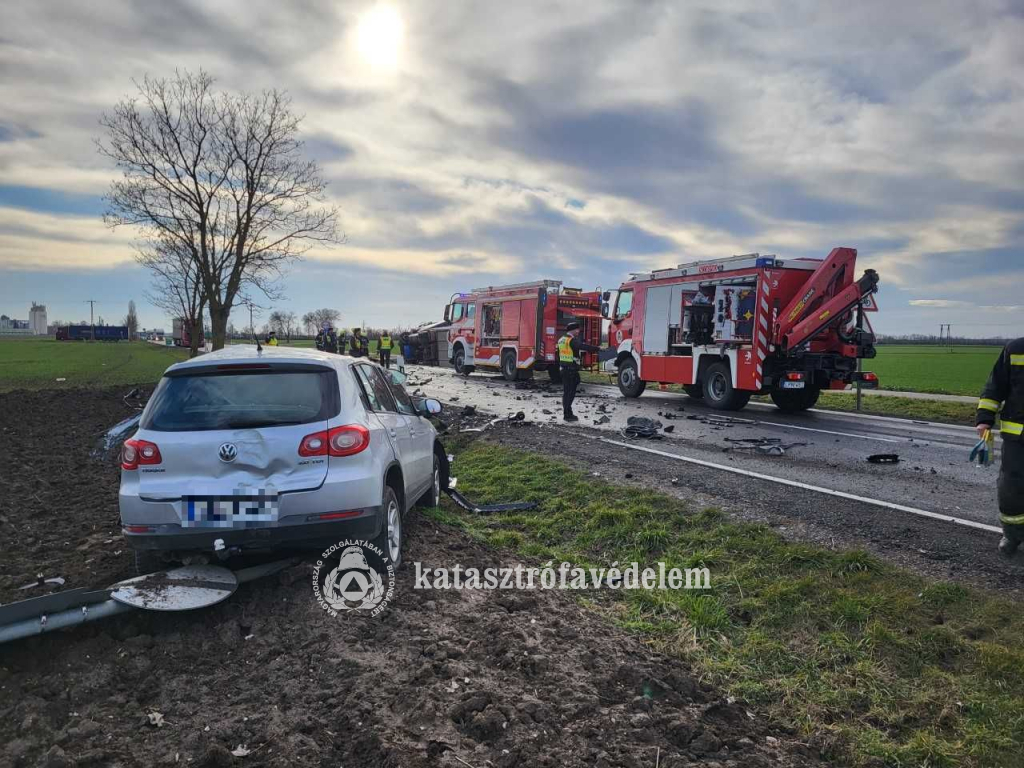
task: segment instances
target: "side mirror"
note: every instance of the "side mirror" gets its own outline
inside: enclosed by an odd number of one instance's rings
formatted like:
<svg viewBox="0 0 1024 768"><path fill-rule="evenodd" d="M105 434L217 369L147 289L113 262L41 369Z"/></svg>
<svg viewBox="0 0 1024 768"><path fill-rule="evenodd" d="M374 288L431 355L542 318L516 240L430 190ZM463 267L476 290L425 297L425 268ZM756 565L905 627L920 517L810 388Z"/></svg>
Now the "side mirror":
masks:
<svg viewBox="0 0 1024 768"><path fill-rule="evenodd" d="M426 415L436 415L441 413L443 409L442 405L437 399L424 399L418 403L420 413Z"/></svg>
<svg viewBox="0 0 1024 768"><path fill-rule="evenodd" d="M607 301L603 301L601 305L601 316L606 319L609 317L609 305Z"/></svg>
<svg viewBox="0 0 1024 768"><path fill-rule="evenodd" d="M609 302L611 297L611 291L604 291L602 295L602 298L603 302Z"/></svg>
<svg viewBox="0 0 1024 768"><path fill-rule="evenodd" d="M444 312L444 320L447 324L451 322L451 311L452 305L448 304L450 305L446 305Z"/></svg>

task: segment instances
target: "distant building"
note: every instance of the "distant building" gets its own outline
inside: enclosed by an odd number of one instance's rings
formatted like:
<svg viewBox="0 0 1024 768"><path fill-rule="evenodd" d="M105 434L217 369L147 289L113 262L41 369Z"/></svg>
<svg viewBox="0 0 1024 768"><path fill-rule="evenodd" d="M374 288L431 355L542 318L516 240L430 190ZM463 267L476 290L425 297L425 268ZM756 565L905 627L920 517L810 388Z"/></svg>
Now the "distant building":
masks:
<svg viewBox="0 0 1024 768"><path fill-rule="evenodd" d="M32 331L30 330L28 321L14 319L4 315L0 315L0 335L6 335L10 336L17 335L31 335Z"/></svg>
<svg viewBox="0 0 1024 768"><path fill-rule="evenodd" d="M47 335L47 313L45 305L37 304L33 302L30 310L29 321L29 327L34 335Z"/></svg>

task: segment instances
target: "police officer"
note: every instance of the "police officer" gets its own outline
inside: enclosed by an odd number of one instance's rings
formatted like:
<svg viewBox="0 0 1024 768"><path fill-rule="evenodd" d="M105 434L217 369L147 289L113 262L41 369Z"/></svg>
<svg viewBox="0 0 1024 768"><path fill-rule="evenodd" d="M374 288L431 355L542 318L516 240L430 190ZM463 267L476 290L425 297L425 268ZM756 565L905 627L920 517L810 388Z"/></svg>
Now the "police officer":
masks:
<svg viewBox="0 0 1024 768"><path fill-rule="evenodd" d="M379 363L388 370L390 366L390 357L394 344L393 340L388 331L385 330L381 333L378 344Z"/></svg>
<svg viewBox="0 0 1024 768"><path fill-rule="evenodd" d="M579 420L573 413L572 406L580 380L579 371L581 360L580 355L581 351L598 352L600 348L580 341L578 337L580 332L580 326L578 322L570 321L566 328L566 333L558 340L557 347L563 390L562 402L563 406L563 420L570 422L575 422Z"/></svg>
<svg viewBox="0 0 1024 768"><path fill-rule="evenodd" d="M983 437L988 430L993 428L997 413L1000 415L1002 440L1001 465L998 482L998 500L1003 533L999 546L1000 553L1005 557L1013 557L1024 540L1024 344L1024 343L1024 336L1005 346L996 362L979 400L976 421L978 433Z"/></svg>
<svg viewBox="0 0 1024 768"><path fill-rule="evenodd" d="M265 343L269 346L278 346L279 344L276 334L277 333L271 330L266 338Z"/></svg>
<svg viewBox="0 0 1024 768"><path fill-rule="evenodd" d="M318 350L334 353L338 353L338 343L337 336L333 328L328 323L324 323L320 332L316 338L316 346Z"/></svg>
<svg viewBox="0 0 1024 768"><path fill-rule="evenodd" d="M368 353L368 345L366 337L362 333L361 328L353 328L352 334L351 353L352 357L365 357Z"/></svg>
<svg viewBox="0 0 1024 768"><path fill-rule="evenodd" d="M327 331L329 327L327 323L324 323L321 328L317 333L314 340L315 346L318 351L326 351L325 344Z"/></svg>

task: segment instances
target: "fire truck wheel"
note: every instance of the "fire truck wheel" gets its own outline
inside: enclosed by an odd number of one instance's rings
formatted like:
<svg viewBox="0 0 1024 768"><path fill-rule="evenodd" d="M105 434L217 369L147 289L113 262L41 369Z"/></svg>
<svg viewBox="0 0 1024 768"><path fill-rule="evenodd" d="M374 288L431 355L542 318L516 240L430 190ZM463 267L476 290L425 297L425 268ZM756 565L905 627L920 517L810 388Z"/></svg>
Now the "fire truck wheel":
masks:
<svg viewBox="0 0 1024 768"><path fill-rule="evenodd" d="M778 408L784 412L797 412L810 409L817 403L820 393L820 387L810 386L800 390L773 390L770 394L772 400Z"/></svg>
<svg viewBox="0 0 1024 768"><path fill-rule="evenodd" d="M737 389L732 385L730 368L727 363L717 362L709 366L703 377L703 383L704 399L711 408L722 410L738 410L743 408L750 399L751 393Z"/></svg>
<svg viewBox="0 0 1024 768"><path fill-rule="evenodd" d="M697 383L698 384L683 385L683 389L688 396L695 399L702 399L704 395L703 389L701 384Z"/></svg>
<svg viewBox="0 0 1024 768"><path fill-rule="evenodd" d="M459 346L456 349L453 356L453 367L457 374L467 375L471 372L472 368L465 365L465 351L463 347Z"/></svg>
<svg viewBox="0 0 1024 768"><path fill-rule="evenodd" d="M508 381L515 381L518 377L517 360L515 352L508 351L502 353L501 362L501 370L504 378Z"/></svg>
<svg viewBox="0 0 1024 768"><path fill-rule="evenodd" d="M555 384L562 384L562 378L560 368L556 366L550 366L548 369L548 374L551 382Z"/></svg>
<svg viewBox="0 0 1024 768"><path fill-rule="evenodd" d="M621 392L625 397L630 398L639 397L645 389L646 383L639 376L636 364L634 360L630 358L623 361L618 370L618 385Z"/></svg>

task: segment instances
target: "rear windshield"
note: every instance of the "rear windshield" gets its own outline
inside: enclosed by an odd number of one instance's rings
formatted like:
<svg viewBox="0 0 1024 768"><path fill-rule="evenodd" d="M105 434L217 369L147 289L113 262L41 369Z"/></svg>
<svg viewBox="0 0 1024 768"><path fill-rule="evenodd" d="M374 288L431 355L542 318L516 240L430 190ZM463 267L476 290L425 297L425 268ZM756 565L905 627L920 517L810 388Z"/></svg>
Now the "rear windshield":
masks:
<svg viewBox="0 0 1024 768"><path fill-rule="evenodd" d="M337 378L334 372L317 370L298 372L293 370L282 372L267 371L225 372L164 376L151 398L141 423L142 428L157 431L192 431L268 427L302 424L326 420L337 413L340 407Z"/></svg>

